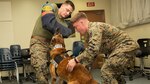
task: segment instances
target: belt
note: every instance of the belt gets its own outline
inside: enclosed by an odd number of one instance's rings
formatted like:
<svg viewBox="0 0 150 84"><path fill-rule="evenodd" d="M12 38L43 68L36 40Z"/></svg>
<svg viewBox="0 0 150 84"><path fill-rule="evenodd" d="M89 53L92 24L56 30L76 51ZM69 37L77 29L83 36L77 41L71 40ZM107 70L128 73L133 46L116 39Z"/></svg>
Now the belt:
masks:
<svg viewBox="0 0 150 84"><path fill-rule="evenodd" d="M40 36L31 36L31 38L33 38L37 39L41 41L50 42L50 39L45 38Z"/></svg>

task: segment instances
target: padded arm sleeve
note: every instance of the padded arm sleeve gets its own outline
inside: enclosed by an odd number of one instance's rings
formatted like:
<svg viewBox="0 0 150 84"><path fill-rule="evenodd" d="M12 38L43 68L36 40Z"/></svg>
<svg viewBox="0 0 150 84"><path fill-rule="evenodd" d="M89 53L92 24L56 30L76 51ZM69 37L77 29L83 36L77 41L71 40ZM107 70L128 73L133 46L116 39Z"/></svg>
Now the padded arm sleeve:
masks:
<svg viewBox="0 0 150 84"><path fill-rule="evenodd" d="M60 30L60 32L63 36L65 38L69 37L73 32L72 31L72 30L64 26L58 22L57 21L54 14L50 13L48 14L47 14L43 16L42 17L42 27L47 30L53 34L54 34L57 28L61 29Z"/></svg>

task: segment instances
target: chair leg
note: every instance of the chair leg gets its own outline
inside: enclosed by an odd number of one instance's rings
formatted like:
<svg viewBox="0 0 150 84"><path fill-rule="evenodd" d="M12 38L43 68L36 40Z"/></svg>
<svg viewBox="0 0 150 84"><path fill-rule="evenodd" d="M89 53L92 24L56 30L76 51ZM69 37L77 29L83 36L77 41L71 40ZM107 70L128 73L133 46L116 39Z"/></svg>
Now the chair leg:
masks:
<svg viewBox="0 0 150 84"><path fill-rule="evenodd" d="M17 63L15 61L16 73L17 83L20 84L19 77L19 73Z"/></svg>
<svg viewBox="0 0 150 84"><path fill-rule="evenodd" d="M27 65L23 64L23 68L24 78L28 77L26 75L26 66Z"/></svg>
<svg viewBox="0 0 150 84"><path fill-rule="evenodd" d="M148 79L149 81L150 79L150 71L149 70L145 70L144 65L144 57L143 57L141 58L140 59L140 72L142 76L146 76Z"/></svg>
<svg viewBox="0 0 150 84"><path fill-rule="evenodd" d="M0 83L2 83L2 79L1 72L0 70Z"/></svg>
<svg viewBox="0 0 150 84"><path fill-rule="evenodd" d="M140 59L141 63L140 68L142 76L145 76L146 74L144 68L144 57L143 57L141 58Z"/></svg>
<svg viewBox="0 0 150 84"><path fill-rule="evenodd" d="M13 75L13 71L9 70L11 71L8 71L9 76L9 80L12 80Z"/></svg>

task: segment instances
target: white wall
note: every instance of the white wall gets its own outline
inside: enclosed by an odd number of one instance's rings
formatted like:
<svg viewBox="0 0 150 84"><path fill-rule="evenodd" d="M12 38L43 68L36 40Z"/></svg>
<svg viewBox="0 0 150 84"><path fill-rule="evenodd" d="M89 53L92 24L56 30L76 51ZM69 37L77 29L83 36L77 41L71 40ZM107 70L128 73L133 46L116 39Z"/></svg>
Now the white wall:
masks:
<svg viewBox="0 0 150 84"><path fill-rule="evenodd" d="M13 30L12 15L11 6L11 1L7 0L1 0L0 3L0 47L4 48L5 47L10 47L8 46L12 44L14 40L14 36L12 35L14 35Z"/></svg>
<svg viewBox="0 0 150 84"><path fill-rule="evenodd" d="M13 21L14 37L14 41L16 44L20 44L22 48L27 47L29 47L30 39L32 32L32 31L34 27L35 22L37 18L40 13L41 5L47 0L43 1L45 0L12 0L12 13Z"/></svg>

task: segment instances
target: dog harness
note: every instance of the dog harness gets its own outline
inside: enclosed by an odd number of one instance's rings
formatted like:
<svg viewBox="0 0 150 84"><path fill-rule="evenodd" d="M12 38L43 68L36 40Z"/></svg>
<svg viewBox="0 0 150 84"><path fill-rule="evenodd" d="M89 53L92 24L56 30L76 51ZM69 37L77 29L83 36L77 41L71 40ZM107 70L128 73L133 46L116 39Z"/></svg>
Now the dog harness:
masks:
<svg viewBox="0 0 150 84"><path fill-rule="evenodd" d="M53 59L51 61L52 65L53 63L56 69L58 65L64 58L60 55L65 53L66 55L67 53L68 51L72 51L71 50L68 50L58 55ZM67 56L65 55L64 55L65 58Z"/></svg>
<svg viewBox="0 0 150 84"><path fill-rule="evenodd" d="M63 52L55 57L55 58L51 60L51 63L54 64L54 65L56 69L58 65L64 58L60 55L66 53L69 51L71 50L69 50L64 52ZM59 48L63 48L62 44L56 44L53 49ZM66 57L65 54L64 57Z"/></svg>
<svg viewBox="0 0 150 84"><path fill-rule="evenodd" d="M60 60L61 62L63 58L59 55L57 56L53 59L51 61L52 64L54 64L55 68L57 67L60 62ZM54 49L59 48L63 48L62 44L57 44L52 48Z"/></svg>

